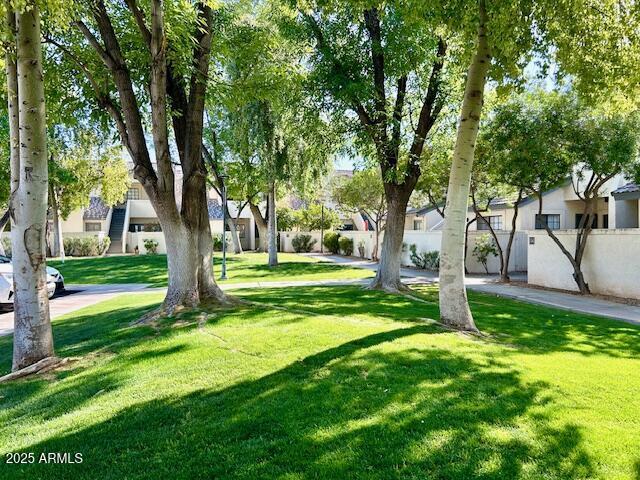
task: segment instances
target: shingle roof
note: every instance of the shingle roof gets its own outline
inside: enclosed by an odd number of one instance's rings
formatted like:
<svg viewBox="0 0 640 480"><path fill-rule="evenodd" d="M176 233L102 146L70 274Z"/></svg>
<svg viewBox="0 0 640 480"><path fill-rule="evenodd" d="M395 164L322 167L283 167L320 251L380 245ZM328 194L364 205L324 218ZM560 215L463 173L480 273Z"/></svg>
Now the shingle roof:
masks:
<svg viewBox="0 0 640 480"><path fill-rule="evenodd" d="M612 194L616 194L631 193L640 192L640 185L636 184L637 183L630 182L623 186L618 188L617 189L612 191Z"/></svg>
<svg viewBox="0 0 640 480"><path fill-rule="evenodd" d="M208 199L208 205L207 203L209 219L212 220L223 220L223 210L217 199Z"/></svg>
<svg viewBox="0 0 640 480"><path fill-rule="evenodd" d="M90 199L89 205L84 212L83 217L86 220L105 220L107 217L110 210L110 207L103 202L101 198L93 196Z"/></svg>

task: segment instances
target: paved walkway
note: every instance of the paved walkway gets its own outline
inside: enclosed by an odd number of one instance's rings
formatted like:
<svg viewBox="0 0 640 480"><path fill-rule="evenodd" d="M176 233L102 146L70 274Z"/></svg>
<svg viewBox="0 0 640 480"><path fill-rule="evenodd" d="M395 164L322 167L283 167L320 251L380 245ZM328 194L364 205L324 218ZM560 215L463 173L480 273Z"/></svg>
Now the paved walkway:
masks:
<svg viewBox="0 0 640 480"><path fill-rule="evenodd" d="M576 312L602 316L640 325L640 307L632 306L591 297L587 297L552 291L529 288L518 285L497 283L495 276L471 275L464 280L468 288L485 293L519 300L530 303L544 305ZM76 292L50 300L51 319L123 294L154 292L164 292L167 288L146 288L147 284L109 284L105 285L67 285L67 290ZM250 288L281 288L303 286L366 285L371 279L352 279L350 280L323 280L237 283L221 285L223 290ZM352 267L377 270L377 263L366 260L331 255L309 254L322 260ZM408 268L401 268L401 274L404 283L410 284L427 283L438 283L438 277L436 273ZM0 314L0 336L11 334L13 328L13 312ZM525 275L513 275L514 280L527 280Z"/></svg>
<svg viewBox="0 0 640 480"><path fill-rule="evenodd" d="M640 325L640 307L604 300L599 298L525 287L520 285L498 283L496 276L471 275L465 278L465 282L468 288L476 291L519 300L530 303L554 307L580 313L584 313L606 317ZM377 263L367 260L355 259L339 256L318 254L313 256L323 260L347 266L377 270ZM401 268L401 275L405 283L438 282L438 276L433 272L426 272L409 268ZM526 275L518 274L512 276L512 280L526 281Z"/></svg>
<svg viewBox="0 0 640 480"><path fill-rule="evenodd" d="M89 306L125 293L139 292L145 290L147 286L146 284L81 285L74 285L68 284L66 288L68 292L77 291L77 293L70 293L66 295L51 299L50 304L50 314L52 319L76 310ZM0 336L7 335L13 331L13 312L8 312L0 314Z"/></svg>

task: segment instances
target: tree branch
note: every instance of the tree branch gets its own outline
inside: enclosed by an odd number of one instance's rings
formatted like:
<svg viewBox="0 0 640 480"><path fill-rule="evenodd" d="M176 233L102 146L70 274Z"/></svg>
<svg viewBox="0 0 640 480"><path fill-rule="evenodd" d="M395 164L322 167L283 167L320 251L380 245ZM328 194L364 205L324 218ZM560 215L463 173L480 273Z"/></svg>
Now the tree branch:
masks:
<svg viewBox="0 0 640 480"><path fill-rule="evenodd" d="M373 68L373 81L376 94L375 101L376 114L374 118L375 122L380 125L381 135L386 136L386 130L387 126L385 82L385 68L384 51L382 46L381 29L377 8L373 7L364 11L364 17L365 25L370 37L371 45L370 49Z"/></svg>
<svg viewBox="0 0 640 480"><path fill-rule="evenodd" d="M135 20L144 42L146 46L150 49L151 45L151 32L147 26L145 18L144 13L139 7L136 0L125 0L125 1Z"/></svg>
<svg viewBox="0 0 640 480"><path fill-rule="evenodd" d="M398 79L396 100L393 115L393 120L392 141L396 157L398 157L401 140L401 127L407 84L407 76L403 75Z"/></svg>
<svg viewBox="0 0 640 480"><path fill-rule="evenodd" d="M444 102L438 102L441 81L440 76L443 68L447 47L444 40L440 37L438 44L436 58L433 65L425 98L421 110L413 142L410 149L409 158L410 169L415 173L419 174L419 164L427 134L437 119Z"/></svg>

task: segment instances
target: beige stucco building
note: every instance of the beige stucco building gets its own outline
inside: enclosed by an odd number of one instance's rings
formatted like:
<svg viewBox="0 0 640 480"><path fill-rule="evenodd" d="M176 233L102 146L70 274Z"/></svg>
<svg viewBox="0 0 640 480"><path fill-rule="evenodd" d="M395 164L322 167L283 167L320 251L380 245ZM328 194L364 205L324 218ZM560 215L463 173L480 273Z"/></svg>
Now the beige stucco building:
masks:
<svg viewBox="0 0 640 480"><path fill-rule="evenodd" d="M112 207L105 205L97 194L91 197L88 207L74 211L62 223L63 236L71 237L95 236L100 237L109 236L112 242L107 253L133 253L137 251L145 254L144 239L153 239L158 241L158 253L166 253L166 246L159 220L151 203L142 185L133 179L124 201ZM258 233L253 216L247 206L238 214L236 202L229 201L229 213L235 220L242 248L249 250L255 249L258 243ZM222 233L223 227L222 200L214 189L210 189L208 201L209 222L213 234ZM176 195L179 199L179 188Z"/></svg>

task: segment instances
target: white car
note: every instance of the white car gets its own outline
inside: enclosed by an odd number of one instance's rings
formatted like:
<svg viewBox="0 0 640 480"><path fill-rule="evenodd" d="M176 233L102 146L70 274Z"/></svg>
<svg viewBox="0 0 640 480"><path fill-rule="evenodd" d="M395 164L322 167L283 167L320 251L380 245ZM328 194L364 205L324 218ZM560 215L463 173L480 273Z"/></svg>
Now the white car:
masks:
<svg viewBox="0 0 640 480"><path fill-rule="evenodd" d="M13 280L13 267L10 258L0 255L0 307L5 307L12 306L14 301ZM64 290L64 279L59 271L51 267L47 267L47 288L49 299L56 293Z"/></svg>

